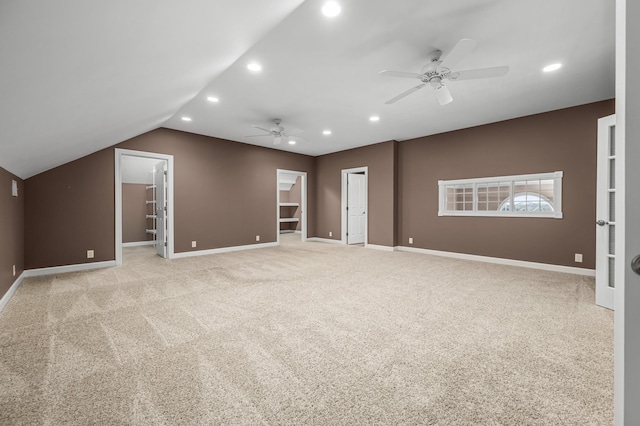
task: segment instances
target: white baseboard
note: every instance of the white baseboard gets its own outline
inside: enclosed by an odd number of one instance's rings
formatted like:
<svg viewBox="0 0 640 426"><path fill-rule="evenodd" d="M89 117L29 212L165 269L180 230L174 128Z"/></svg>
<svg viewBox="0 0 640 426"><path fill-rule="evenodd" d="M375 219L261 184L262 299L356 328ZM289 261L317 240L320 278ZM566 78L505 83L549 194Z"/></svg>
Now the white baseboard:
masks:
<svg viewBox="0 0 640 426"><path fill-rule="evenodd" d="M275 242L269 242L271 243L252 244L248 245L228 247L213 249L201 250L185 252L178 253L174 253L172 259L208 255L222 253L232 252L245 250L258 249L272 247L276 247L278 244Z"/></svg>
<svg viewBox="0 0 640 426"><path fill-rule="evenodd" d="M312 242L318 242L334 244L342 244L344 243L340 240L328 239L316 237L310 237L312 238L307 238L307 241Z"/></svg>
<svg viewBox="0 0 640 426"><path fill-rule="evenodd" d="M122 243L122 247L131 247L140 246L155 245L156 243L156 241L140 241L138 242L132 242Z"/></svg>
<svg viewBox="0 0 640 426"><path fill-rule="evenodd" d="M25 277L25 271L18 276L18 277L11 286L5 294L0 299L0 312L2 312L5 307L22 282Z"/></svg>
<svg viewBox="0 0 640 426"><path fill-rule="evenodd" d="M378 250L391 252L396 251L396 248L391 246L386 246L370 244L365 244L365 248L368 248Z"/></svg>
<svg viewBox="0 0 640 426"><path fill-rule="evenodd" d="M412 252L452 258L498 264L536 269L556 272L595 277L595 270L591 269L573 267L525 261L492 257L459 253L434 250L403 246L399 246L395 248L399 251Z"/></svg>
<svg viewBox="0 0 640 426"><path fill-rule="evenodd" d="M61 266L49 267L25 270L23 274L27 277L39 276L81 271L94 269L98 269L116 266L115 261L102 261L100 262L96 262Z"/></svg>

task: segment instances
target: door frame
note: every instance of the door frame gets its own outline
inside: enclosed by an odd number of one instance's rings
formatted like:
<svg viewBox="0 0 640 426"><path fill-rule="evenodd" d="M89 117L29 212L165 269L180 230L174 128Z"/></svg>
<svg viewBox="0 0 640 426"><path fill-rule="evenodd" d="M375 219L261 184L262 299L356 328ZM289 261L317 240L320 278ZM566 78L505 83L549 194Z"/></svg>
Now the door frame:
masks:
<svg viewBox="0 0 640 426"><path fill-rule="evenodd" d="M127 156L139 157L152 159L160 161L167 160L167 215L169 219L167 222L167 258L170 259L174 258L174 183L173 175L174 167L174 159L172 155L116 148L114 149L115 161L115 261L117 266L122 265L122 157Z"/></svg>
<svg viewBox="0 0 640 426"><path fill-rule="evenodd" d="M281 174L285 174L298 175L301 179L301 215L300 215L302 223L301 230L301 241L303 242L307 241L307 192L307 172L296 171L283 169L277 169L276 178L276 243L280 245L280 192L279 183Z"/></svg>
<svg viewBox="0 0 640 426"><path fill-rule="evenodd" d="M609 203L609 183L610 173L609 166L611 130L616 124L616 115L614 114L598 119L597 158L596 211L596 220L604 220L609 221ZM615 288L609 286L609 275L613 273L615 286L617 286L617 275L615 269L611 271L609 265L609 236L610 228L608 223L602 226L596 226L596 304L603 307L613 310L615 305ZM615 168L619 167L619 146L616 146ZM616 250L614 255L615 263L620 261ZM617 188L618 181L616 178L616 201L619 195ZM620 229L614 222L615 232L619 233ZM616 215L620 214L614 205Z"/></svg>
<svg viewBox="0 0 640 426"><path fill-rule="evenodd" d="M347 245L348 220L347 201L348 191L347 187L348 179L348 174L364 173L365 179L365 223L364 242L365 248L368 244L368 219L369 215L368 208L368 190L369 186L368 181L368 166L364 166L355 168L342 169L341 174L341 243Z"/></svg>

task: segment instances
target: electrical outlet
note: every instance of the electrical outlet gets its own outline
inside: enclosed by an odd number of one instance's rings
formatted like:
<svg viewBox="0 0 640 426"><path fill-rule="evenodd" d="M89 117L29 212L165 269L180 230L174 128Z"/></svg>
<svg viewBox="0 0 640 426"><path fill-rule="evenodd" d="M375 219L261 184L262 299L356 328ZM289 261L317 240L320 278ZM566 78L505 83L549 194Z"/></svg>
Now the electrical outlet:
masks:
<svg viewBox="0 0 640 426"><path fill-rule="evenodd" d="M580 263L584 262L583 261L583 255L579 253L575 253L575 262Z"/></svg>
<svg viewBox="0 0 640 426"><path fill-rule="evenodd" d="M411 237L409 237L408 242L409 244L413 244L413 238Z"/></svg>
<svg viewBox="0 0 640 426"><path fill-rule="evenodd" d="M191 243L191 247L194 248L198 247L197 246L197 242L196 241L192 241Z"/></svg>
<svg viewBox="0 0 640 426"><path fill-rule="evenodd" d="M259 242L260 240L260 235L256 235L256 242Z"/></svg>
<svg viewBox="0 0 640 426"><path fill-rule="evenodd" d="M329 231L329 237L332 237L332 231Z"/></svg>
<svg viewBox="0 0 640 426"><path fill-rule="evenodd" d="M16 274L16 267L14 264L12 270L13 276L17 275Z"/></svg>
<svg viewBox="0 0 640 426"><path fill-rule="evenodd" d="M90 258L94 258L94 250L87 250L87 258L92 259Z"/></svg>

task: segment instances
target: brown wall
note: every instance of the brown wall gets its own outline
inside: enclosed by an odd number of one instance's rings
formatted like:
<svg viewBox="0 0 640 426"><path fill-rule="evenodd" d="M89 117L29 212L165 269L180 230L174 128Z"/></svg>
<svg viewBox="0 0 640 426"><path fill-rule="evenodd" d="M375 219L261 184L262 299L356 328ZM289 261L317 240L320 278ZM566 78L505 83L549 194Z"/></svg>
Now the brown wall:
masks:
<svg viewBox="0 0 640 426"><path fill-rule="evenodd" d="M25 181L25 265L27 269L113 260L115 256L114 230L115 226L115 201L114 162L112 150L103 150L34 176ZM86 253L89 249L94 250L95 255L94 259L86 259Z"/></svg>
<svg viewBox="0 0 640 426"><path fill-rule="evenodd" d="M316 204L317 208L316 217L316 235L321 238L341 240L341 171L345 169L368 166L368 243L377 245L390 246L395 246L395 220L394 207L395 146L397 142L391 141L316 157ZM333 237L329 237L329 231L333 232Z"/></svg>
<svg viewBox="0 0 640 426"><path fill-rule="evenodd" d="M147 241L149 236L146 232L148 222L146 218L148 209L146 202L147 199L152 200L150 195L152 190L147 190L145 184L136 184L122 183L122 243Z"/></svg>
<svg viewBox="0 0 640 426"><path fill-rule="evenodd" d="M0 299L4 295L19 276L24 271L24 207L25 193L24 182L16 176L10 173L4 169L0 167ZM12 196L12 179L18 183L18 197ZM13 265L16 265L16 275L13 277Z"/></svg>
<svg viewBox="0 0 640 426"><path fill-rule="evenodd" d="M597 119L614 113L614 101L610 100L412 140L399 143L398 156L398 245L409 246L408 237L414 237L413 247L595 269L595 226ZM539 218L438 217L438 180L456 179L549 172L563 171L563 219ZM574 263L574 253L582 253L584 263Z"/></svg>
<svg viewBox="0 0 640 426"><path fill-rule="evenodd" d="M174 155L175 253L182 252L254 244L256 234L261 236L260 243L276 241L276 208L277 168L309 172L309 235L313 237L314 205L313 157L290 153L166 129L158 129L121 143L115 147ZM87 262L86 249L95 249L95 261L115 259L114 236L115 221L114 182L114 148L109 148L32 177L25 182L27 195L25 207L26 238L25 256L27 268L34 268L83 263ZM197 240L197 249L191 249L191 240Z"/></svg>

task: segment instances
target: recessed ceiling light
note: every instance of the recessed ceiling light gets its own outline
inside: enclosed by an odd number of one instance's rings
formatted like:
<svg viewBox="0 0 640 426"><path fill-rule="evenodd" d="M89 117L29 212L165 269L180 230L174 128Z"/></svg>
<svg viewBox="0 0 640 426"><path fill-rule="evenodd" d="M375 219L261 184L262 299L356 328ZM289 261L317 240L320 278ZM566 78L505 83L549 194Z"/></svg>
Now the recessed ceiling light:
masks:
<svg viewBox="0 0 640 426"><path fill-rule="evenodd" d="M295 145L296 143L296 141L294 140L290 140L287 142L291 145Z"/></svg>
<svg viewBox="0 0 640 426"><path fill-rule="evenodd" d="M557 70L561 68L563 64L559 63L555 63L544 67L543 70L543 72L552 72Z"/></svg>
<svg viewBox="0 0 640 426"><path fill-rule="evenodd" d="M322 8L322 12L325 16L330 17L334 17L341 13L341 6L335 1L327 1Z"/></svg>
<svg viewBox="0 0 640 426"><path fill-rule="evenodd" d="M255 62L252 62L247 65L247 67L248 69L253 72L258 72L262 70L262 66L259 64Z"/></svg>
<svg viewBox="0 0 640 426"><path fill-rule="evenodd" d="M213 103L215 103L219 102L219 99L218 98L213 96L209 96L208 98L207 96L207 100Z"/></svg>
<svg viewBox="0 0 640 426"><path fill-rule="evenodd" d="M190 117L184 116L181 118L182 120L183 121L189 122L193 120Z"/></svg>
<svg viewBox="0 0 640 426"><path fill-rule="evenodd" d="M323 133L323 135L330 135L332 134L331 130L325 130L321 133Z"/></svg>
<svg viewBox="0 0 640 426"><path fill-rule="evenodd" d="M372 116L368 119L372 122L376 122L380 120L381 119L377 116Z"/></svg>

